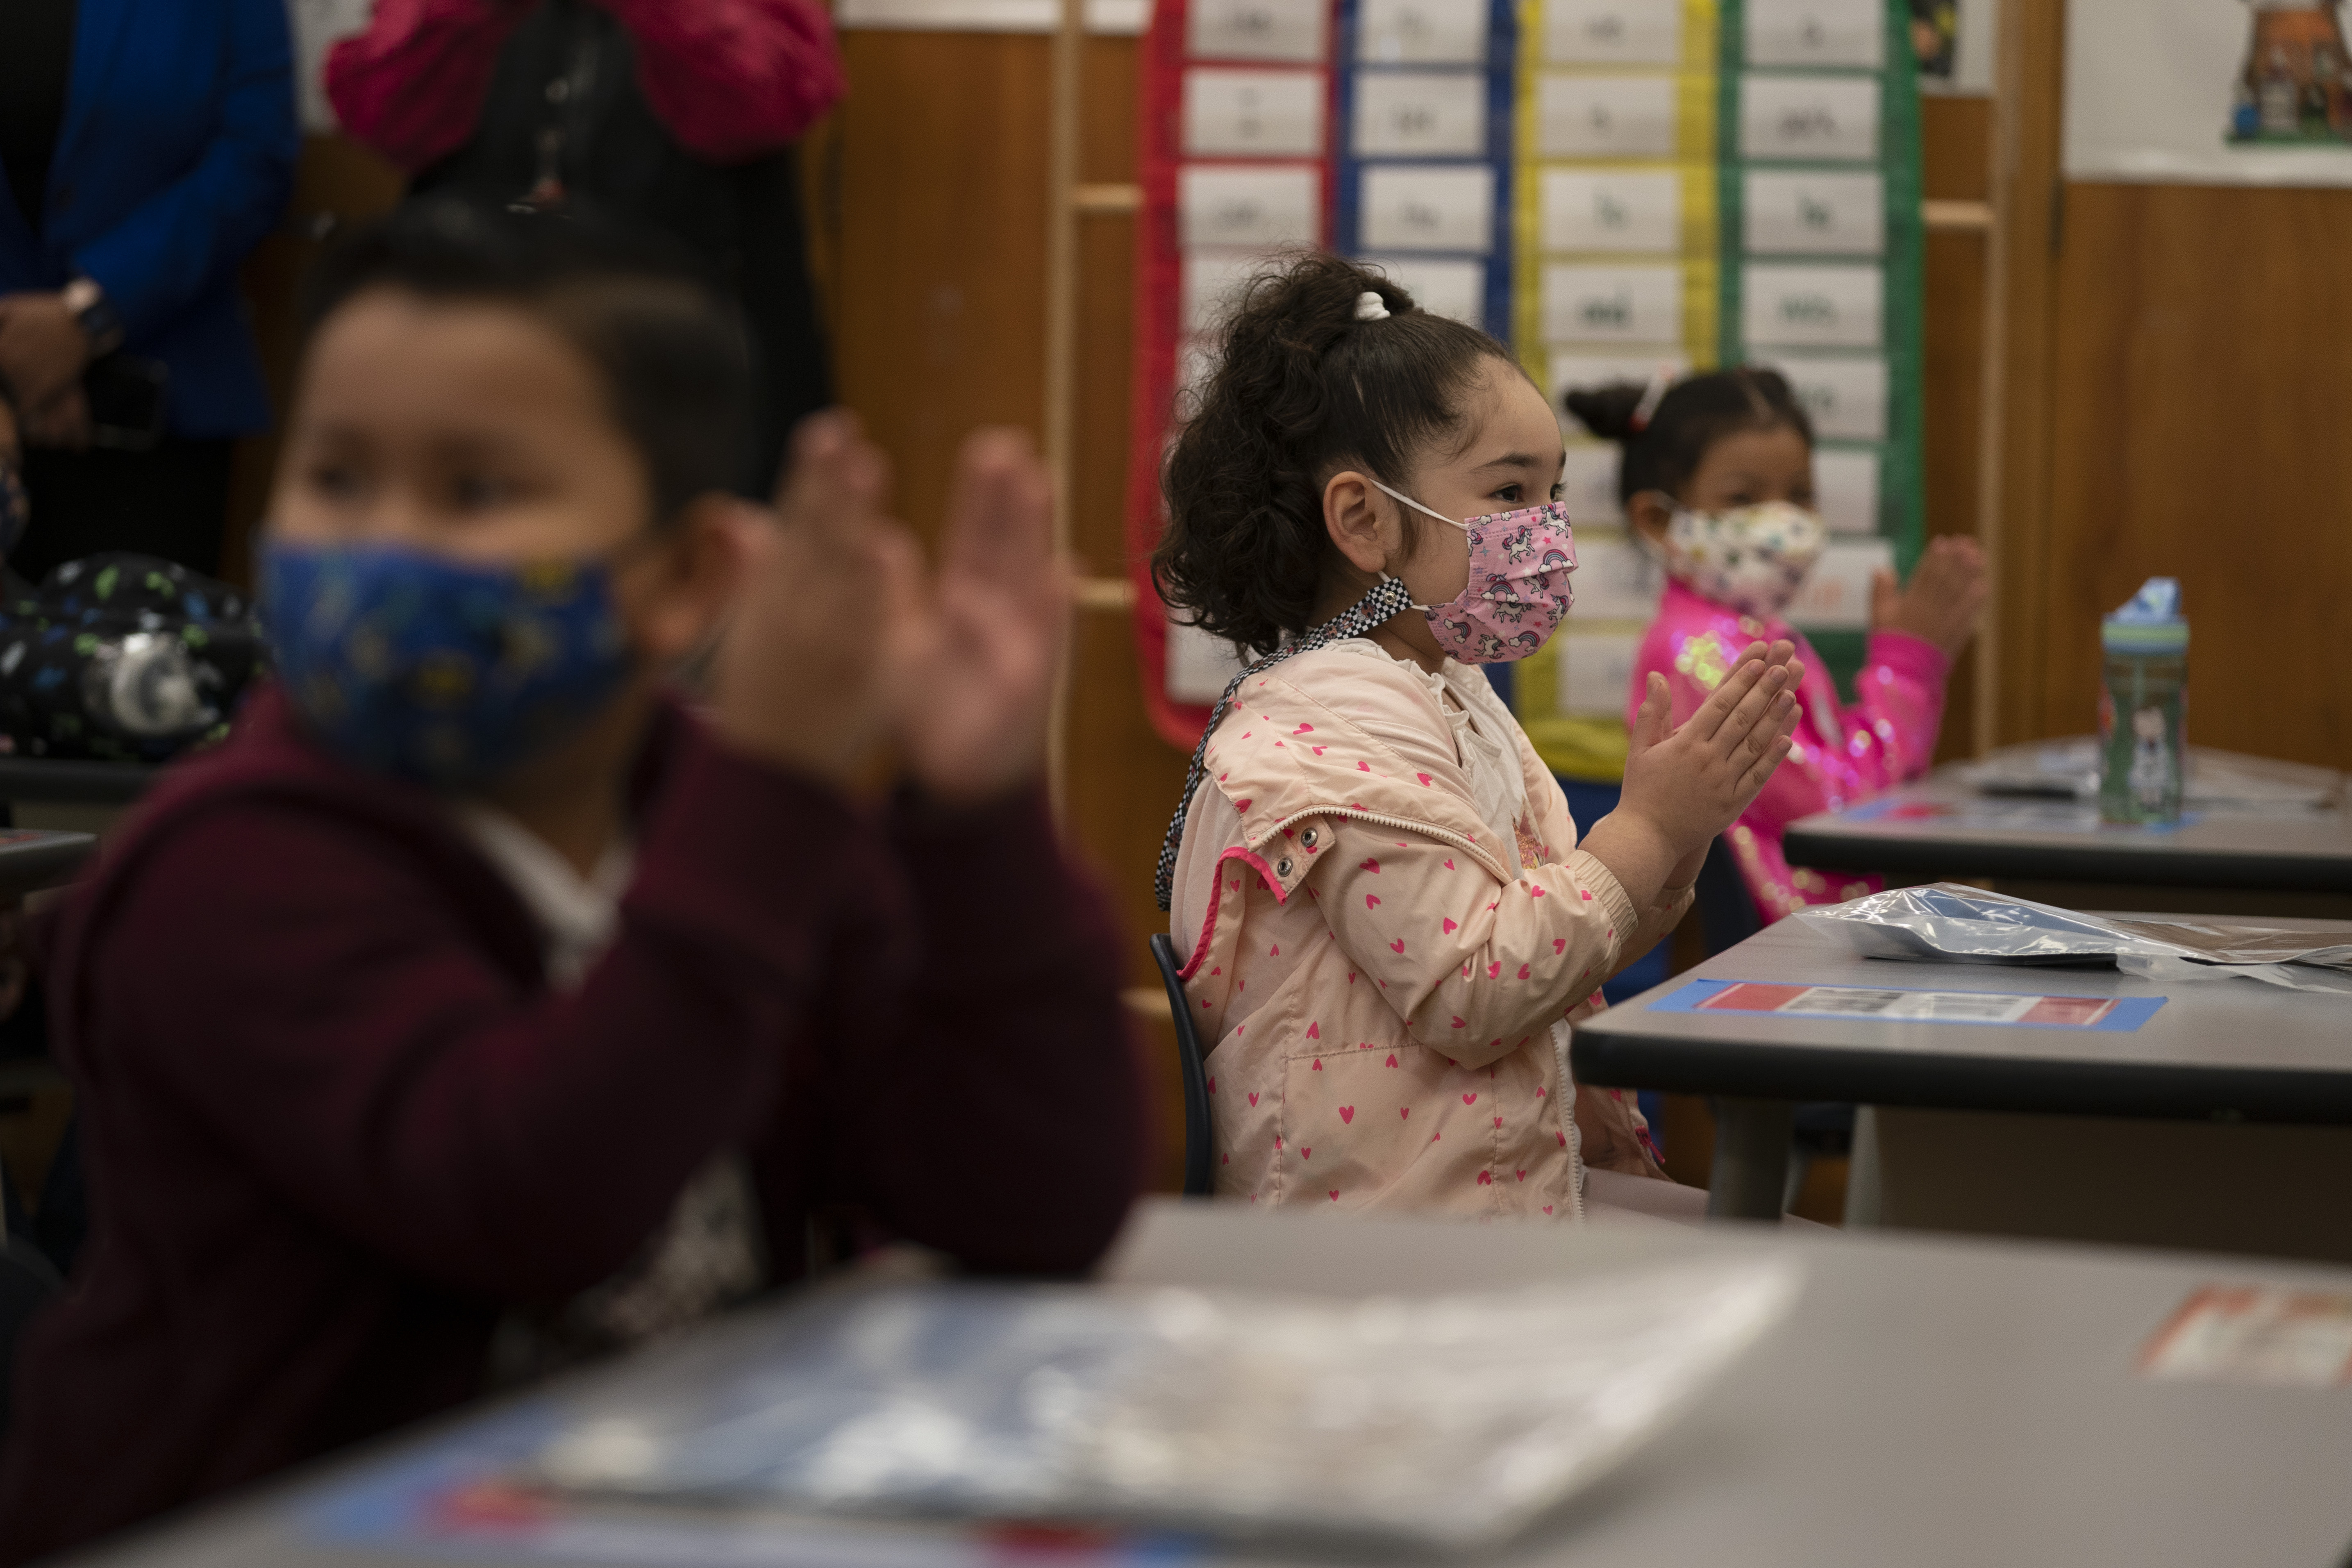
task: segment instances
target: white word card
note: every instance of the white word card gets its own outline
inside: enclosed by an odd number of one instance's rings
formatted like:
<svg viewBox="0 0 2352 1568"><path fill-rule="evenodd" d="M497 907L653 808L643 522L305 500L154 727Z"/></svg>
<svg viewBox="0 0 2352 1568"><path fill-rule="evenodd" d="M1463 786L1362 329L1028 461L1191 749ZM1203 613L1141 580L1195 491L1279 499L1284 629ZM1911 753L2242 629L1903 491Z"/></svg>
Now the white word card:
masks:
<svg viewBox="0 0 2352 1568"><path fill-rule="evenodd" d="M1606 266L1553 265L1545 268L1541 282L1541 315L1544 338L1550 342L1676 343L1682 339L1684 272L1679 266Z"/></svg>
<svg viewBox="0 0 2352 1568"><path fill-rule="evenodd" d="M1192 156L1321 156L1324 148L1325 79L1320 71L1226 70L1198 68L1186 71L1183 92L1183 151Z"/></svg>
<svg viewBox="0 0 2352 1568"><path fill-rule="evenodd" d="M1769 347L1832 347L1875 348L1881 343L1884 288L1882 272L1876 266L1760 264L1748 265L1743 271L1742 331L1747 343Z"/></svg>
<svg viewBox="0 0 2352 1568"><path fill-rule="evenodd" d="M1181 340L1177 353L1175 397L1179 417L1190 417L1198 396L1218 366L1220 358L1217 340L1209 337L1189 336Z"/></svg>
<svg viewBox="0 0 2352 1568"><path fill-rule="evenodd" d="M1364 71L1355 77L1352 145L1357 157L1409 156L1479 156L1486 152L1488 99L1486 75L1478 71Z"/></svg>
<svg viewBox="0 0 2352 1568"><path fill-rule="evenodd" d="M1320 237L1321 176L1317 166L1262 168L1198 164L1181 166L1178 178L1178 209L1181 243L1185 247L1247 247L1269 248L1314 245Z"/></svg>
<svg viewBox="0 0 2352 1568"><path fill-rule="evenodd" d="M1683 0L1544 0L1545 59L1548 63L1591 65L1675 65L1682 58Z"/></svg>
<svg viewBox="0 0 2352 1568"><path fill-rule="evenodd" d="M1488 5L1483 0L1363 0L1358 15L1358 58L1369 64L1474 64L1485 61L1487 50Z"/></svg>
<svg viewBox="0 0 2352 1568"><path fill-rule="evenodd" d="M1321 61L1326 50L1325 33L1328 6L1320 0L1194 0L1188 12L1187 53L1193 58L1258 60L1305 63Z"/></svg>
<svg viewBox="0 0 2352 1568"><path fill-rule="evenodd" d="M1884 180L1879 173L1749 171L1745 174L1744 216L1746 247L1752 254L1878 256L1885 248Z"/></svg>
<svg viewBox="0 0 2352 1568"><path fill-rule="evenodd" d="M1746 60L1749 65L1784 67L1832 67L1877 68L1884 64L1885 7L1882 0L1747 0L1745 14Z"/></svg>
<svg viewBox="0 0 2352 1568"><path fill-rule="evenodd" d="M1444 251L1485 255L1492 249L1496 174L1491 164L1442 166L1377 166L1363 169L1360 191L1361 243L1372 250Z"/></svg>
<svg viewBox="0 0 2352 1568"><path fill-rule="evenodd" d="M1420 310L1475 326L1484 325L1487 269L1484 261L1449 258L1369 255L1360 258L1366 265L1379 268L1389 279L1408 291Z"/></svg>
<svg viewBox="0 0 2352 1568"><path fill-rule="evenodd" d="M1880 90L1876 78L1819 76L1775 76L1748 74L1740 80L1741 156L1752 160L1873 162L1878 158Z"/></svg>
<svg viewBox="0 0 2352 1568"><path fill-rule="evenodd" d="M1879 525L1879 456L1874 450L1824 447L1816 448L1813 462L1816 504L1829 531L1834 534L1857 535L1876 534Z"/></svg>
<svg viewBox="0 0 2352 1568"><path fill-rule="evenodd" d="M1233 645L1191 624L1170 619L1163 663L1166 695L1174 702L1213 705L1244 665Z"/></svg>
<svg viewBox="0 0 2352 1568"><path fill-rule="evenodd" d="M1682 244L1682 184L1678 174L1556 169L1543 170L1540 187L1543 242L1547 250L1678 253Z"/></svg>
<svg viewBox="0 0 2352 1568"><path fill-rule="evenodd" d="M1835 539L1828 544L1783 615L1790 624L1813 630L1867 630L1869 626L1873 581L1876 571L1893 569L1893 549L1890 542L1875 539Z"/></svg>
<svg viewBox="0 0 2352 1568"><path fill-rule="evenodd" d="M1259 272L1274 265L1273 258L1262 251L1202 249L1186 251L1182 258L1182 317L1186 332L1210 334L1221 331L1244 286Z"/></svg>
<svg viewBox="0 0 2352 1568"><path fill-rule="evenodd" d="M1673 77L1592 76L1552 73L1538 77L1537 110L1538 152L1550 157L1664 157L1675 154L1677 135L1676 85Z"/></svg>
<svg viewBox="0 0 2352 1568"><path fill-rule="evenodd" d="M1576 599L1570 614L1573 621L1617 620L1647 622L1654 616L1663 593L1664 578L1661 564L1640 542L1622 536L1601 535L1578 543L1579 568L1571 579ZM1621 688L1617 700L1622 705L1626 692ZM1611 480L1613 505L1614 475Z"/></svg>
<svg viewBox="0 0 2352 1568"><path fill-rule="evenodd" d="M1623 630L1586 631L1565 628L1551 643L1557 650L1555 700L1557 710L1565 717L1623 719L1642 633Z"/></svg>
<svg viewBox="0 0 2352 1568"><path fill-rule="evenodd" d="M1577 599L1574 614L1588 616L1586 579L1591 566L1589 552L1595 542L1581 535L1589 525L1621 523L1623 516L1616 491L1621 453L1616 444L1570 440L1565 448L1560 497L1580 536L1578 542L1580 566L1573 583ZM1583 435L1580 425L1563 412L1555 399L1555 412L1559 414L1563 436Z"/></svg>
<svg viewBox="0 0 2352 1568"><path fill-rule="evenodd" d="M1793 394L1811 421L1817 439L1877 441L1886 438L1889 380L1887 363L1877 356L1791 356L1767 362L1789 380Z"/></svg>

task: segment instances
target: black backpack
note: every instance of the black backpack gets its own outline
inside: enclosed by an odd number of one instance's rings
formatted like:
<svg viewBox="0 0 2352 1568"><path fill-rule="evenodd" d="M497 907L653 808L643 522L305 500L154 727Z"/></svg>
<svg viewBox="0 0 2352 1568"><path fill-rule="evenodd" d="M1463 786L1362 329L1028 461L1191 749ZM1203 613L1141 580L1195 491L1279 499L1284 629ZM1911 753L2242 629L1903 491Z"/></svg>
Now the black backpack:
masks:
<svg viewBox="0 0 2352 1568"><path fill-rule="evenodd" d="M268 668L266 645L249 601L231 586L157 557L112 552L60 565L36 589L10 574L0 589L0 747L21 756L156 763L225 734L245 689Z"/></svg>

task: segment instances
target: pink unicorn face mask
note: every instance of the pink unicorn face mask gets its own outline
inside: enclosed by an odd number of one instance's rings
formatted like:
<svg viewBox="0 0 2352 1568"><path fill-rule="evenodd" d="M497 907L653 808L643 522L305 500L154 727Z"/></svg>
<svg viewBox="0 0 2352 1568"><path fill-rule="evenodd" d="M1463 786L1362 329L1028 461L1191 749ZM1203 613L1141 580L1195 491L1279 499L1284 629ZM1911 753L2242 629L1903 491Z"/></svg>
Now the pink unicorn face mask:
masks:
<svg viewBox="0 0 2352 1568"><path fill-rule="evenodd" d="M1447 604L1415 605L1428 617L1437 642L1462 663L1486 664L1514 661L1535 652L1549 639L1574 602L1570 578L1577 567L1572 530L1566 505L1558 502L1456 521L1373 479L1374 485L1401 503L1467 533L1470 572L1464 592Z"/></svg>

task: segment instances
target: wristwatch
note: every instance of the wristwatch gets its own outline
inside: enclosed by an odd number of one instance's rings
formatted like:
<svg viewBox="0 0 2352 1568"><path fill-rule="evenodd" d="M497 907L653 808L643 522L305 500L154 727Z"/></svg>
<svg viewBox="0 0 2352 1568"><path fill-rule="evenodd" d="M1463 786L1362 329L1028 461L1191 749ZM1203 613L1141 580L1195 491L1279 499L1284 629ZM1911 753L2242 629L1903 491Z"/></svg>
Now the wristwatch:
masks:
<svg viewBox="0 0 2352 1568"><path fill-rule="evenodd" d="M120 347L124 332L119 317L99 284L86 277L77 277L61 290L60 299L67 310L75 317L84 332L89 345L89 357L94 360Z"/></svg>

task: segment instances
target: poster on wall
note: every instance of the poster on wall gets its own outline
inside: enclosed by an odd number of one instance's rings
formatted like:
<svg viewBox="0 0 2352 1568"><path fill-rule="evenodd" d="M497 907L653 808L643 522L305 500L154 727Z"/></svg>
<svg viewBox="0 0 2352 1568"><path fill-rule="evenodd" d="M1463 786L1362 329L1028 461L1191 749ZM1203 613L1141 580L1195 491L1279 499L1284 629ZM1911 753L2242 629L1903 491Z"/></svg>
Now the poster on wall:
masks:
<svg viewBox="0 0 2352 1568"><path fill-rule="evenodd" d="M1918 86L1922 94L1948 96L1988 95L1991 91L1998 0L1910 0L1909 40L1916 63Z"/></svg>
<svg viewBox="0 0 2352 1568"><path fill-rule="evenodd" d="M2352 185L2352 53L2347 53L2340 0L2073 0L2067 14L2064 172L2068 179L2283 185Z"/></svg>

